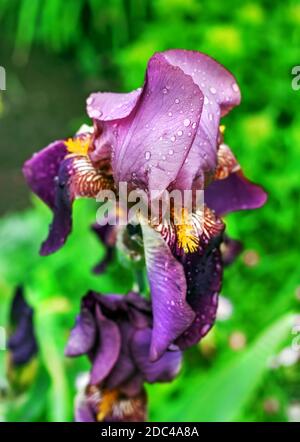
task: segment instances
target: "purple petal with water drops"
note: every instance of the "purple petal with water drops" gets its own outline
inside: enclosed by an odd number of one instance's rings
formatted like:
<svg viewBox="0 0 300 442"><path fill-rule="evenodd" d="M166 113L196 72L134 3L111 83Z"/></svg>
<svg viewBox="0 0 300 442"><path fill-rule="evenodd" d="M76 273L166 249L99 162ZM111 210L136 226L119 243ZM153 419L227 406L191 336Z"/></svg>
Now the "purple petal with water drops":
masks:
<svg viewBox="0 0 300 442"><path fill-rule="evenodd" d="M182 350L195 344L204 336L205 336L212 326L215 320L218 302L218 295L221 288L222 276L222 264L220 251L218 247L213 246L208 248L203 255L198 255L197 253L185 255L182 259L182 263L184 267L187 281L187 300L196 315L192 324L179 338L175 343Z"/></svg>
<svg viewBox="0 0 300 442"><path fill-rule="evenodd" d="M28 184L33 192L47 204L53 210L55 203L55 182L58 175L60 164L67 152L66 147L63 140L59 140L49 145L38 153L34 154L32 158L25 162L23 169L23 173Z"/></svg>
<svg viewBox="0 0 300 442"><path fill-rule="evenodd" d="M112 146L112 165L116 182L124 181L133 183L134 185L145 186L153 190L164 190L176 177L192 144L198 125L202 109L203 99L202 93L189 75L185 75L181 69L168 63L162 54L156 54L150 60L148 65L145 85L142 93L131 113L125 119L123 113L119 114L114 111L112 114L105 110L108 105L102 110L103 116L98 119L104 118L103 131L95 141L97 145L94 155L105 148L108 143ZM108 118L115 118L108 122Z"/></svg>
<svg viewBox="0 0 300 442"><path fill-rule="evenodd" d="M121 344L120 353L117 361L115 365L109 375L105 381L105 387L109 389L113 389L117 387L125 382L133 376L136 370L132 357L130 350L130 343L132 339L134 333L134 329L130 323L126 321L122 320L118 323L119 328L121 337Z"/></svg>
<svg viewBox="0 0 300 442"><path fill-rule="evenodd" d="M111 121L121 119L127 117L132 111L134 109L141 94L142 89L140 88L129 93L117 93L103 92L93 93L88 97L87 102L87 112L90 118L94 119L98 121Z"/></svg>
<svg viewBox="0 0 300 442"><path fill-rule="evenodd" d="M175 185L176 188L191 188L193 182L197 177L199 180L198 186L203 187L204 177L202 172L208 172L214 169L216 165L217 142L219 129L220 117L226 115L231 109L239 104L241 98L239 88L233 75L220 64L209 56L196 51L178 50L170 50L163 53L165 57L170 63L180 67L186 74L191 75L194 81L199 87L204 97L204 103L201 118L196 137L185 163L182 168L177 178Z"/></svg>
<svg viewBox="0 0 300 442"><path fill-rule="evenodd" d="M15 365L22 365L30 361L30 359L38 352L38 344L35 335L33 319L33 310L25 300L23 288L21 286L16 289L12 303L10 313L10 324L13 330L13 331L8 340L7 346L10 351L12 362Z"/></svg>
<svg viewBox="0 0 300 442"><path fill-rule="evenodd" d="M259 208L264 205L267 199L267 194L261 187L253 183L246 178L240 170L238 172L230 174L226 179L213 181L204 192L204 199L207 206L214 210L219 217L233 211Z"/></svg>
<svg viewBox="0 0 300 442"><path fill-rule="evenodd" d="M193 311L186 301L186 280L183 267L172 254L168 246L160 234L144 223L142 227L148 277L150 285L152 300L153 315L154 319L152 340L150 352L150 356L151 360L156 360L166 351L169 346L177 338L190 326L194 319L195 315Z"/></svg>
<svg viewBox="0 0 300 442"><path fill-rule="evenodd" d="M154 362L150 362L149 355L152 333L151 328L145 328L145 329L136 331L133 338L131 347L133 356L140 372L142 373L145 380L150 383L157 382L164 382L171 381L178 373L181 367L182 355L180 351L166 351L159 359Z"/></svg>

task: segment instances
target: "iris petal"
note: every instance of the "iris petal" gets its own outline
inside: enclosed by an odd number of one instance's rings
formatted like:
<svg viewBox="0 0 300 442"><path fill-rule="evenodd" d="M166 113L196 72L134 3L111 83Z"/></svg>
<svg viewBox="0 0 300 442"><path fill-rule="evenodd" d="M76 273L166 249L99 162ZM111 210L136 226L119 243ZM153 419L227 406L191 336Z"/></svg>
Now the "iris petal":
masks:
<svg viewBox="0 0 300 442"><path fill-rule="evenodd" d="M168 246L160 234L150 227L143 223L142 228L148 277L151 290L154 322L150 356L151 360L157 360L175 339L181 335L191 324L194 319L195 315L193 311L186 301L186 293L187 289L183 266L180 264L172 254Z"/></svg>
<svg viewBox="0 0 300 442"><path fill-rule="evenodd" d="M204 192L205 201L208 206L215 211L218 216L222 216L233 211L259 208L265 204L267 197L267 195L262 188L248 180L243 174L242 171L238 171L229 175L226 179L213 181Z"/></svg>
<svg viewBox="0 0 300 442"><path fill-rule="evenodd" d="M167 351L157 360L155 362L151 362L149 358L149 352L151 340L151 328L145 328L145 329L136 331L133 338L132 345L132 352L139 370L143 375L145 380L150 383L157 382L166 382L172 380L180 370L182 355L180 351Z"/></svg>

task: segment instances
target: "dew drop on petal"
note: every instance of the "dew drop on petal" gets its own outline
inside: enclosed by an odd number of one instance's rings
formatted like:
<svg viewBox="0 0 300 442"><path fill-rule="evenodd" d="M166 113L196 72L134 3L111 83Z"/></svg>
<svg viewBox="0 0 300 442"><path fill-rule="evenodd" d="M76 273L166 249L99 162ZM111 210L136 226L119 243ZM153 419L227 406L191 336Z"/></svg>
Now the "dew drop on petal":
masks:
<svg viewBox="0 0 300 442"><path fill-rule="evenodd" d="M183 135L183 131L181 130L180 129L177 133L178 136L182 136Z"/></svg>
<svg viewBox="0 0 300 442"><path fill-rule="evenodd" d="M170 112L168 113L169 117L172 117L173 113L172 115L172 112Z"/></svg>
<svg viewBox="0 0 300 442"><path fill-rule="evenodd" d="M209 101L207 97L205 95L204 99L204 103L205 105L209 104Z"/></svg>
<svg viewBox="0 0 300 442"><path fill-rule="evenodd" d="M195 121L192 125L192 128L195 129L196 128L196 124Z"/></svg>
<svg viewBox="0 0 300 442"><path fill-rule="evenodd" d="M213 86L212 88L211 86L210 91L212 94L216 94L216 90Z"/></svg>
<svg viewBox="0 0 300 442"><path fill-rule="evenodd" d="M172 136L171 139L172 142L175 142L176 138L175 136Z"/></svg>
<svg viewBox="0 0 300 442"><path fill-rule="evenodd" d="M168 93L168 89L166 88L167 87L163 88L162 92L164 93L162 94L167 94Z"/></svg>
<svg viewBox="0 0 300 442"><path fill-rule="evenodd" d="M185 127L188 127L190 124L190 120L189 119L185 119L183 123Z"/></svg>
<svg viewBox="0 0 300 442"><path fill-rule="evenodd" d="M174 154L174 150L172 149L169 150L169 155L173 155Z"/></svg>
<svg viewBox="0 0 300 442"><path fill-rule="evenodd" d="M150 160L151 156L151 152L150 151L146 151L145 154L145 158L146 160Z"/></svg>
<svg viewBox="0 0 300 442"><path fill-rule="evenodd" d="M239 90L239 88L237 84L235 83L232 84L232 90L233 88L234 92L238 92Z"/></svg>
<svg viewBox="0 0 300 442"><path fill-rule="evenodd" d="M177 98L175 100L176 105L177 104L181 101Z"/></svg>

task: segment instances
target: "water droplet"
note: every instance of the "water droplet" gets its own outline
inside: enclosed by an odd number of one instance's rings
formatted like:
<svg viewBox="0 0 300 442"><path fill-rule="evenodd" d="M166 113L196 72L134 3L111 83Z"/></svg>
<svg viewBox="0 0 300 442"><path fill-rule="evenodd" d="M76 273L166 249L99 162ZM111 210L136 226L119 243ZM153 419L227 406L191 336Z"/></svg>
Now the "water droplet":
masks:
<svg viewBox="0 0 300 442"><path fill-rule="evenodd" d="M234 92L239 92L239 88L237 84L235 83L232 84L232 90L233 88Z"/></svg>
<svg viewBox="0 0 300 442"><path fill-rule="evenodd" d="M175 100L176 105L177 104L181 101L177 98Z"/></svg>
<svg viewBox="0 0 300 442"><path fill-rule="evenodd" d="M175 142L176 138L175 136L172 136L171 139L172 142Z"/></svg>
<svg viewBox="0 0 300 442"><path fill-rule="evenodd" d="M93 118L98 118L102 116L102 111L96 109L92 109L90 112L90 117Z"/></svg>
<svg viewBox="0 0 300 442"><path fill-rule="evenodd" d="M208 116L210 121L214 120L213 119L213 115L210 113Z"/></svg>
<svg viewBox="0 0 300 442"><path fill-rule="evenodd" d="M217 91L216 90L213 86L212 88L211 86L210 91L212 94L216 94Z"/></svg>
<svg viewBox="0 0 300 442"><path fill-rule="evenodd" d="M170 112L168 113L169 117L172 117L173 113L172 115L172 112Z"/></svg>
<svg viewBox="0 0 300 442"><path fill-rule="evenodd" d="M146 160L150 160L151 156L151 152L150 151L146 151L145 154L145 158Z"/></svg>
<svg viewBox="0 0 300 442"><path fill-rule="evenodd" d="M185 119L183 123L185 127L188 127L190 124L191 123L189 119Z"/></svg>
<svg viewBox="0 0 300 442"><path fill-rule="evenodd" d="M204 99L204 103L205 105L209 104L209 101L207 97L205 95Z"/></svg>
<svg viewBox="0 0 300 442"><path fill-rule="evenodd" d="M192 128L195 129L196 128L196 124L195 121L192 125Z"/></svg>
<svg viewBox="0 0 300 442"><path fill-rule="evenodd" d="M163 88L162 92L164 93L162 94L167 94L168 93L168 89L166 88L167 87Z"/></svg>
<svg viewBox="0 0 300 442"><path fill-rule="evenodd" d="M183 135L183 131L181 130L180 129L177 133L178 136L182 136Z"/></svg>
<svg viewBox="0 0 300 442"><path fill-rule="evenodd" d="M169 155L173 155L174 154L174 150L172 149L169 150Z"/></svg>

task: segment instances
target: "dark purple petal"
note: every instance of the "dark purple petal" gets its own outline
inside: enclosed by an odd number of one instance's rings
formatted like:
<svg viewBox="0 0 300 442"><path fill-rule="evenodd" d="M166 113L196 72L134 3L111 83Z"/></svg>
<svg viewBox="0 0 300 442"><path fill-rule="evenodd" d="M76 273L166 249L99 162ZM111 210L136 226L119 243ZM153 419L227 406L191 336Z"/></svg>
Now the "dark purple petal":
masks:
<svg viewBox="0 0 300 442"><path fill-rule="evenodd" d="M95 274L102 274L106 270L108 265L113 261L115 254L116 231L116 227L108 224L103 226L97 224L92 224L92 230L98 237L105 247L105 252L104 256L98 264L92 269Z"/></svg>
<svg viewBox="0 0 300 442"><path fill-rule="evenodd" d="M30 361L31 358L37 353L38 349L37 341L35 336L33 318L33 309L28 304L25 299L22 287L17 287L11 306L10 315L11 326L13 331L8 340L8 348L11 353L11 357L13 365L22 365Z"/></svg>
<svg viewBox="0 0 300 442"><path fill-rule="evenodd" d="M66 147L62 139L51 144L38 153L34 154L33 157L24 164L23 171L26 180L32 191L38 196L53 210L55 203L55 181L59 170L60 164L67 152Z"/></svg>
<svg viewBox="0 0 300 442"><path fill-rule="evenodd" d="M185 255L182 259L183 264L187 281L187 301L196 314L196 316L192 324L175 343L183 350L195 344L204 336L205 336L212 326L215 320L218 302L218 295L221 288L222 274L222 266L221 255L217 244L213 244L217 239L212 241L210 248L206 249L204 254L200 255L196 253Z"/></svg>
<svg viewBox="0 0 300 442"><path fill-rule="evenodd" d="M147 225L142 225L143 236L148 277L151 291L154 321L151 348L150 352L151 360L156 360L166 351L170 344L184 332L191 324L195 316L193 311L186 301L186 280L183 267L173 256L168 246L159 233L155 231Z"/></svg>
<svg viewBox="0 0 300 442"><path fill-rule="evenodd" d="M96 384L100 383L111 371L118 359L120 353L121 343L121 337L119 329L115 322L106 318L102 313L98 305L96 305L96 318L99 336L98 335L99 343L98 347L92 358L91 383Z"/></svg>
<svg viewBox="0 0 300 442"><path fill-rule="evenodd" d="M166 382L172 380L179 372L181 364L182 356L180 351L166 351L159 359L152 363L149 358L149 353L152 334L151 329L147 328L148 329L139 330L135 332L132 343L132 353L136 363L145 380L150 383L157 382Z"/></svg>
<svg viewBox="0 0 300 442"><path fill-rule="evenodd" d="M81 311L76 320L76 324L75 325L71 332L65 352L66 356L76 356L88 353L91 349L95 342L96 336L96 326L94 318L92 314L86 307L82 307Z"/></svg>
<svg viewBox="0 0 300 442"><path fill-rule="evenodd" d="M105 388L109 389L113 389L121 385L133 376L136 370L132 357L130 350L130 344L134 331L134 329L131 324L126 321L122 320L118 324L121 336L121 347L119 357L114 367L105 381Z"/></svg>
<svg viewBox="0 0 300 442"><path fill-rule="evenodd" d="M79 197L90 198L95 198L101 189L111 189L113 184L111 175L107 174L100 169L95 167L88 156L72 154L66 157L60 164L55 191L54 219L50 227L48 237L42 245L40 254L46 255L57 251L65 242L72 229L72 207L74 199Z"/></svg>
<svg viewBox="0 0 300 442"><path fill-rule="evenodd" d="M221 249L222 261L225 266L227 266L234 262L235 260L242 251L243 249L243 244L241 241L233 239L226 235L224 235L223 241L221 245Z"/></svg>
<svg viewBox="0 0 300 442"><path fill-rule="evenodd" d="M213 181L204 192L205 204L215 211L218 216L222 216L233 211L259 208L265 204L267 197L267 195L262 188L248 180L241 171L230 174L226 179Z"/></svg>
<svg viewBox="0 0 300 442"><path fill-rule="evenodd" d="M74 157L70 157L61 162L58 174L58 179L55 185L55 203L53 209L53 221L49 227L49 231L47 239L43 243L41 247L40 254L44 256L53 253L63 246L72 229L72 207L75 196L70 187L71 178L74 171L73 167Z"/></svg>

